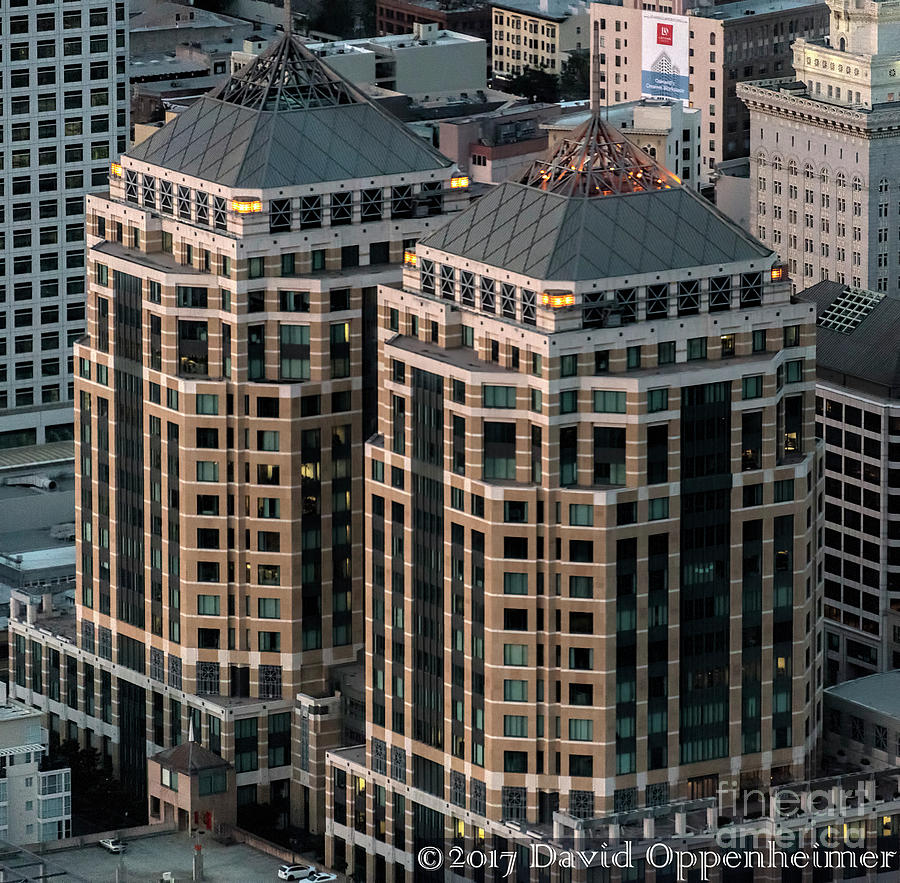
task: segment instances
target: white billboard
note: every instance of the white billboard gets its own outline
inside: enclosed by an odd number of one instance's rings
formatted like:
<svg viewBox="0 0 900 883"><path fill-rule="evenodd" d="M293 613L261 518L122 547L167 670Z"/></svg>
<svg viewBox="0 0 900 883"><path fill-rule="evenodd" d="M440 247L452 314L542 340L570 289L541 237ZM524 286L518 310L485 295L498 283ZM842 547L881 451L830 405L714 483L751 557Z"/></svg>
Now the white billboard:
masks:
<svg viewBox="0 0 900 883"><path fill-rule="evenodd" d="M646 97L680 99L685 104L689 104L689 18L684 16L644 11L642 19L642 95Z"/></svg>

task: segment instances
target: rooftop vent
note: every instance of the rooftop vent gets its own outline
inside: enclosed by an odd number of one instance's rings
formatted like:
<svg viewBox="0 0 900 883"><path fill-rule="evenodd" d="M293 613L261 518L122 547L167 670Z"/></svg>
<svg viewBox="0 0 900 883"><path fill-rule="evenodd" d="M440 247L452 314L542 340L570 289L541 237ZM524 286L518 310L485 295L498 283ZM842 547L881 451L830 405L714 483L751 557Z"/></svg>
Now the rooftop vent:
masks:
<svg viewBox="0 0 900 883"><path fill-rule="evenodd" d="M37 473L27 474L28 475L14 476L6 479L6 486L12 486L31 487L48 490L54 490L58 487L56 481L45 475Z"/></svg>

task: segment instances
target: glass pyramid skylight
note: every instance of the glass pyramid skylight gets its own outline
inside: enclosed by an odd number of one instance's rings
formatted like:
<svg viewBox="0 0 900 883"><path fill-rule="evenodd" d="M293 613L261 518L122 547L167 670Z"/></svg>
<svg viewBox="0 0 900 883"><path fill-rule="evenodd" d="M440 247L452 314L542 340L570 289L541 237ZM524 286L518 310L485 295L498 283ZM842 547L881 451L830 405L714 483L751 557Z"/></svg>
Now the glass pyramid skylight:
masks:
<svg viewBox="0 0 900 883"><path fill-rule="evenodd" d="M296 36L287 32L245 69L236 73L212 95L228 103L264 111L285 111L364 103L362 99L349 84L339 77L305 47Z"/></svg>
<svg viewBox="0 0 900 883"><path fill-rule="evenodd" d="M639 148L630 142L618 131L600 118L597 112L590 119L561 144L550 160L536 160L519 182L546 191L565 195L598 197L608 195L669 189L681 185L680 179Z"/></svg>

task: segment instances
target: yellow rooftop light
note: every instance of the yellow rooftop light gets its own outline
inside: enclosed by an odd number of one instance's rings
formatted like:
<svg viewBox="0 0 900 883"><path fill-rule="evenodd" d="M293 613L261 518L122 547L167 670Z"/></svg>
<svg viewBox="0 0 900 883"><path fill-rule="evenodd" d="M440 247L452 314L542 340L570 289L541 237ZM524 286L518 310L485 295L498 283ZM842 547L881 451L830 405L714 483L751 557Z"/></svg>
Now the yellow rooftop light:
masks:
<svg viewBox="0 0 900 883"><path fill-rule="evenodd" d="M551 308L556 309L574 305L575 301L575 295L571 292L542 292L541 297L541 302L543 306L547 306Z"/></svg>
<svg viewBox="0 0 900 883"><path fill-rule="evenodd" d="M780 265L772 267L771 272L771 281L777 281L783 278L784 274L784 267Z"/></svg>
<svg viewBox="0 0 900 883"><path fill-rule="evenodd" d="M262 211L262 204L261 200L249 198L239 198L232 200L232 211L242 214L247 213L256 213Z"/></svg>
<svg viewBox="0 0 900 883"><path fill-rule="evenodd" d="M417 254L413 251L408 250L404 252L404 264L414 267L417 266Z"/></svg>
<svg viewBox="0 0 900 883"><path fill-rule="evenodd" d="M470 180L468 176L459 176L451 178L451 188L456 189L466 188L469 186Z"/></svg>
<svg viewBox="0 0 900 883"><path fill-rule="evenodd" d="M121 164L117 163L112 163L110 167L110 174L115 177L122 177L123 171Z"/></svg>

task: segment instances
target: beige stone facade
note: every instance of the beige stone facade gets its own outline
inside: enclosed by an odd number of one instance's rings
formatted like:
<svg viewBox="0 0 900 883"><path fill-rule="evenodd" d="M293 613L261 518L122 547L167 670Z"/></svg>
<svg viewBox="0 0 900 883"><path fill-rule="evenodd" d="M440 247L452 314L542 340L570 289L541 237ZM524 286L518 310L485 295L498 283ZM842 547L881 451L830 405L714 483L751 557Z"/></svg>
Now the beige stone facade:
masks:
<svg viewBox="0 0 900 883"><path fill-rule="evenodd" d="M367 444L367 747L330 754L328 845L334 866L385 863L396 880L415 870L415 845L437 838L477 847L485 836L554 830L554 811L587 820L675 801L710 797L727 777L764 785L808 774L820 724L821 655L819 550L813 528L821 523L822 452L814 437L814 308L791 302L789 284L773 253L761 248L691 266L672 232L673 258L648 259L639 270L601 272L610 247L559 238L549 220L541 241L550 268L557 248L592 255L597 271L558 258L571 276L524 272L517 248L537 210L522 185L511 185L470 210L471 228L458 221L421 243L400 287L379 287L380 390L378 435ZM672 192L595 196L633 206L667 205ZM530 186L564 179L574 164L552 161ZM502 231L510 238L508 251L487 257ZM693 201L684 221L712 211ZM598 157L588 150L582 168L599 169ZM642 241L656 255L659 239Z"/></svg>
<svg viewBox="0 0 900 883"><path fill-rule="evenodd" d="M312 720L312 769L300 769L292 792L292 748L302 746L298 694L320 715L316 700L334 696L333 667L354 663L363 642L363 442L373 415L375 286L400 279L404 249L442 222L441 215L465 201L465 184L449 161L372 105L288 35L222 88L173 120L113 166L109 194L88 202L88 311L86 336L76 344L77 634L63 641L63 652L81 661L101 680L103 713L78 705L53 711L111 739L108 752L125 780L143 792L148 753L180 744L193 718L197 740L234 765L238 808L267 801L312 830L321 825L321 802L307 792L321 786L323 748L341 744L340 724Z"/></svg>

